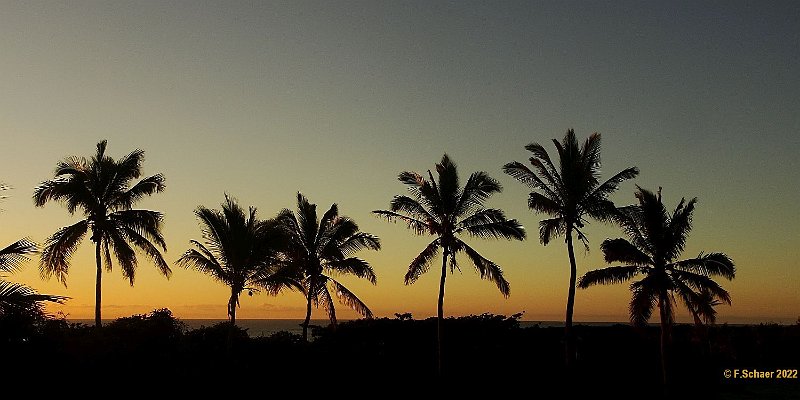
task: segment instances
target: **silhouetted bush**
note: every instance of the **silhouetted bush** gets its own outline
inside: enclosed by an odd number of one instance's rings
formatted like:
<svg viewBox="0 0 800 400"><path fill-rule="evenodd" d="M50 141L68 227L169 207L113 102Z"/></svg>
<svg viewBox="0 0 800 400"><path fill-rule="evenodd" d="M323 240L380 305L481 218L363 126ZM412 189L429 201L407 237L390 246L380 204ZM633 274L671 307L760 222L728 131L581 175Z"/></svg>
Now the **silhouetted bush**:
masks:
<svg viewBox="0 0 800 400"><path fill-rule="evenodd" d="M64 379L111 374L134 377L161 376L173 383L197 384L213 377L238 377L255 381L265 378L295 380L311 365L324 368L326 379L343 379L357 375L361 381L389 385L413 380L414 384L467 382L503 378L500 382L520 382L532 388L559 388L567 375L587 394L609 393L624 397L644 389L650 398L660 392L659 327L634 328L628 325L598 326L576 325L578 361L574 369L567 371L563 366L563 328L535 326L521 329L518 317L487 314L444 319L446 377L440 379L436 373L436 319L387 318L354 320L340 323L337 328L319 327L314 330L315 340L306 344L298 334L279 332L267 337L249 337L246 330L226 322L190 330L167 310L156 310L150 313L117 319L98 331L93 327L52 318L37 322L31 334L22 341L0 343L3 358L16 360L21 375L42 365L59 366L59 378ZM798 368L800 357L800 325L713 326L702 330L690 325L676 325L672 333L672 369L677 385L691 389L693 395L722 393L728 395L778 393L777 398L786 393L800 393L797 381L750 382L725 380L721 372L727 368L754 369Z"/></svg>

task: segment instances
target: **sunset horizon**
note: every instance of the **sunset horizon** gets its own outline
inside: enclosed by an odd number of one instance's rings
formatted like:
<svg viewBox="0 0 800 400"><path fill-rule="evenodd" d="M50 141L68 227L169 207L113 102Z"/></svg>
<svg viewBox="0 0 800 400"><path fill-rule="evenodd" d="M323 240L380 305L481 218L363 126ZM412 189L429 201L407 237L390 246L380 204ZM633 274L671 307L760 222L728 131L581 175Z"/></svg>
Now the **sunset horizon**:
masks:
<svg viewBox="0 0 800 400"><path fill-rule="evenodd" d="M444 317L522 314L522 321L565 321L570 265L563 235L542 246L538 223L548 215L528 209L529 188L504 172L503 166L515 160L527 164L531 154L524 146L538 142L555 160L557 142L573 128L580 144L595 132L602 134L600 181L630 166L641 172L607 197L617 206L637 205L636 186L663 193L663 203L671 212L682 199L698 198L682 259L716 251L727 254L737 267L734 280L715 279L730 294L732 305L716 305L716 324L796 324L800 319L800 213L791 208L800 176L798 131L800 123L797 5L793 3L591 3L469 2L459 6L445 2L301 3L290 4L267 2L137 3L113 2L6 3L0 16L4 102L0 112L0 128L8 144L0 152L4 166L0 181L10 187L0 205L0 248L29 237L41 250L54 232L86 217L53 201L36 208L32 200L35 188L51 178L58 162L72 156L91 158L99 141L108 140L107 154L118 160L137 148L143 150L142 177L164 174L165 190L140 199L134 208L163 212L164 259L173 272L169 280L140 252L133 285L123 277L117 258L102 276L102 319L110 320L167 308L179 319L227 319L230 288L198 271L178 266L176 261L203 235L194 211L200 206L218 210L228 194L245 209L256 206L260 220L274 218L282 209L295 210L297 192L309 198L321 216L333 203L363 231L379 237L382 249L355 253L372 265L378 284L344 274L340 280L368 306L377 319L410 312L416 320L436 316L441 251L416 283L403 282L410 263L433 238L415 235L403 222L388 223L371 212L389 208L392 196L409 193L397 175L408 170L427 176L447 153L457 166L462 186L472 172L483 171L503 187L485 203L521 223L527 234L525 241L487 240L462 233L463 241L500 267L511 288L508 299L461 254L455 272L447 276ZM41 293L69 297L61 304L46 303L46 312L72 320L95 318L95 252L88 233L72 256L65 284L40 276L40 252L2 279L29 286ZM574 322L630 322L631 282L576 290ZM272 295L243 292L236 312L239 319L304 319L307 299L298 290ZM575 239L577 277L606 266L600 244L607 239L628 237L617 225L587 218L588 251ZM357 319L360 315L334 300L338 319ZM677 299L676 322L693 323L693 316ZM313 308L312 321L326 316L323 308Z"/></svg>

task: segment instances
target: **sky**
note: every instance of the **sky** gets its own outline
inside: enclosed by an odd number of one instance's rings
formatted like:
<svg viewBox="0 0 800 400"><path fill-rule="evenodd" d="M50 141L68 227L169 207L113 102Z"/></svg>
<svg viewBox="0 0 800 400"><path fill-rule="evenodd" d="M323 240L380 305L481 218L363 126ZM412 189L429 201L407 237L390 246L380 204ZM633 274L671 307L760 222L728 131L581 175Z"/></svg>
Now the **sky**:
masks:
<svg viewBox="0 0 800 400"><path fill-rule="evenodd" d="M572 127L581 140L596 131L602 135L602 173L605 178L632 165L642 172L611 197L618 205L633 204L635 184L654 191L661 185L666 204L672 209L682 197L699 199L684 257L712 251L726 252L737 263L736 279L720 282L732 294L733 306L719 306L719 323L795 322L800 314L800 213L792 206L800 193L800 2L723 1L505 1L501 2L443 1L0 1L0 181L11 187L0 205L0 246L26 236L41 244L57 229L79 220L56 202L37 209L31 199L34 187L52 177L56 162L70 155L91 156L98 141L108 139L108 154L118 158L137 148L145 149L144 175L165 174L167 190L139 203L139 207L163 211L172 278L166 280L143 256L132 288L118 269L103 275L103 318L116 318L168 307L178 318L225 318L229 289L199 272L182 268L173 263L201 234L192 210L200 205L218 209L226 193L268 218L294 205L298 190L324 210L334 202L364 230L382 238L383 250L358 254L372 264L378 277L377 286L355 279L342 279L380 317L410 311L417 319L435 315L438 279L435 268L412 286L402 284L407 265L430 240L372 215L371 210L388 208L391 196L407 193L396 178L399 171L428 171L447 152L457 164L463 180L479 169L498 179L505 189L486 203L521 221L530 235L524 243L466 239L484 255L502 266L512 289L508 300L464 262L462 270L447 278L445 315L524 313L525 321L563 321L570 268L564 241L538 242L538 215L526 208L527 188L501 172L505 163L530 157L524 146L537 141L554 153L552 142ZM6 279L30 285L41 292L71 297L65 304L47 307L74 320L93 317L95 268L91 243L85 242L74 256L66 285L39 277L37 255ZM626 321L630 293L626 284L577 290L575 321ZM237 318L304 318L303 295L290 292L273 297L262 294L242 298ZM605 238L623 237L620 229L596 222L588 226L589 252L577 247L578 274L604 266L599 246ZM357 315L339 305L340 319ZM690 320L683 310L678 320Z"/></svg>

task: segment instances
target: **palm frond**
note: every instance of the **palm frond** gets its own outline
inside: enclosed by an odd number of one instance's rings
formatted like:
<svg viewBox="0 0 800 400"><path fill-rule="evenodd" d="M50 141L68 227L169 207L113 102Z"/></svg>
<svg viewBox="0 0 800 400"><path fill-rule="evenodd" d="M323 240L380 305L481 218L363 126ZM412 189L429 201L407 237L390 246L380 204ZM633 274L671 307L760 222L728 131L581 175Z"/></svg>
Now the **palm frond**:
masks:
<svg viewBox="0 0 800 400"><path fill-rule="evenodd" d="M685 271L674 269L672 273L673 278L683 282L695 291L700 292L705 290L709 292L714 296L727 304L731 304L730 294L712 279L706 276L687 271Z"/></svg>
<svg viewBox="0 0 800 400"><path fill-rule="evenodd" d="M129 189L120 192L119 196L114 201L114 205L123 209L128 209L132 208L134 204L144 197L154 195L152 194L163 192L166 187L165 182L165 177L161 174L157 174L141 180Z"/></svg>
<svg viewBox="0 0 800 400"><path fill-rule="evenodd" d="M426 247L410 264L404 279L405 285L413 284L418 278L429 270L431 260L437 255L441 246L441 238L437 238L430 243Z"/></svg>
<svg viewBox="0 0 800 400"><path fill-rule="evenodd" d="M658 300L658 293L654 288L653 276L647 276L641 280L633 283L629 286L632 292L632 298L629 307L630 317L631 323L637 326L642 326L646 325Z"/></svg>
<svg viewBox="0 0 800 400"><path fill-rule="evenodd" d="M337 248L336 236L348 236L352 232L346 232L338 233L338 231L348 230L353 231L357 231L357 226L353 227L355 224L346 218L340 218L338 212L338 205L334 203L323 215L319 222L316 237L313 243L317 243L318 248L325 248L330 242L332 248Z"/></svg>
<svg viewBox="0 0 800 400"><path fill-rule="evenodd" d="M503 272L500 266L482 256L476 251L464 242L459 240L459 249L462 249L467 255L480 274L481 278L494 282L502 294L507 298L510 294L510 286L508 282L503 276Z"/></svg>
<svg viewBox="0 0 800 400"><path fill-rule="evenodd" d="M580 155L583 164L589 166L600 165L601 136L598 132L594 132L585 140L581 148ZM570 130L571 136L577 140L574 134L574 130ZM565 138L565 144L567 139Z"/></svg>
<svg viewBox="0 0 800 400"><path fill-rule="evenodd" d="M447 154L444 154L440 162L436 165L436 169L438 177L438 182L434 180L432 176L430 180L438 192L442 205L442 209L446 214L455 216L458 202L462 192L459 187L459 179L455 163L450 158Z"/></svg>
<svg viewBox="0 0 800 400"><path fill-rule="evenodd" d="M723 253L711 253L705 254L701 253L698 257L691 259L683 260L673 263L675 268L692 272L703 275L712 276L721 276L729 280L734 279L736 270L733 260Z"/></svg>
<svg viewBox="0 0 800 400"><path fill-rule="evenodd" d="M650 257L628 241L621 238L615 239L607 239L602 242L601 247L605 261L609 263L619 262L642 266L645 265L650 265L654 262Z"/></svg>
<svg viewBox="0 0 800 400"><path fill-rule="evenodd" d="M380 251L381 245L380 239L375 235L363 232L357 232L346 239L338 246L342 254L347 257L357 252L366 249Z"/></svg>
<svg viewBox="0 0 800 400"><path fill-rule="evenodd" d="M47 239L41 254L40 267L40 273L43 279L48 279L54 275L58 280L66 286L66 279L69 268L69 262L77 247L80 241L88 231L88 223L85 219L72 225L60 229Z"/></svg>
<svg viewBox="0 0 800 400"><path fill-rule="evenodd" d="M112 227L103 231L103 240L107 240L113 252L115 257L119 263L124 278L128 279L132 287L134 283L136 268L138 264L135 252L128 243L129 238L123 230L116 227Z"/></svg>
<svg viewBox="0 0 800 400"><path fill-rule="evenodd" d="M537 143L532 143L525 146L526 150L530 151L533 155L530 159L531 164L539 171L540 175L546 179L551 189L557 188L562 186L558 171L545 148L541 145Z"/></svg>
<svg viewBox="0 0 800 400"><path fill-rule="evenodd" d="M603 198L599 198L595 193L584 198L579 207L579 215L585 214L598 221L605 222L613 222L617 217L617 209L612 201Z"/></svg>
<svg viewBox="0 0 800 400"><path fill-rule="evenodd" d="M27 255L30 254L35 253L37 248L36 244L27 238L23 238L0 250L0 273L12 273L18 270L21 264L28 259Z"/></svg>
<svg viewBox="0 0 800 400"><path fill-rule="evenodd" d="M52 302L61 304L65 300L69 298L64 296L40 294L30 287L20 284L0 280L0 316L12 313L25 313L41 311L41 302Z"/></svg>
<svg viewBox="0 0 800 400"><path fill-rule="evenodd" d="M394 222L401 221L406 223L407 227L417 234L422 235L432 231L430 222L427 222L392 211L384 210L376 210L372 212L390 222Z"/></svg>
<svg viewBox="0 0 800 400"><path fill-rule="evenodd" d="M698 198L694 198L687 202L682 198L675 210L669 222L668 230L671 237L670 244L672 245L667 249L667 258L673 259L679 256L684 249L687 237L692 228L692 215Z"/></svg>
<svg viewBox="0 0 800 400"><path fill-rule="evenodd" d="M116 162L115 175L115 181L120 182L127 182L133 179L140 178L142 167L144 160L144 151L140 149L135 149L121 158Z"/></svg>
<svg viewBox="0 0 800 400"><path fill-rule="evenodd" d="M629 167L613 176L594 189L592 196L604 199L609 195L618 190L620 184L627 180L634 179L640 172L637 167Z"/></svg>
<svg viewBox="0 0 800 400"><path fill-rule="evenodd" d="M225 284L230 284L231 280L224 268L214 259L208 257L208 250L204 248L199 243L195 242L196 246L201 247L203 250L191 249L187 250L177 261L178 265L184 268L197 270Z"/></svg>
<svg viewBox="0 0 800 400"><path fill-rule="evenodd" d="M628 281L638 274L640 271L640 267L633 265L628 265L626 266L614 266L590 271L583 275L579 280L577 286L584 289L597 284L603 285L621 283Z"/></svg>
<svg viewBox="0 0 800 400"><path fill-rule="evenodd" d="M128 226L124 225L119 227L129 241L142 250L147 257L151 260L164 276L168 278L171 276L172 272L169 266L164 259L160 251L153 244L153 243L134 229Z"/></svg>
<svg viewBox="0 0 800 400"><path fill-rule="evenodd" d="M406 185L409 192L415 197L418 202L426 207L430 210L442 210L442 205L438 191L432 186L436 183L427 181L423 176L415 172L404 171L398 175L398 180Z"/></svg>
<svg viewBox="0 0 800 400"><path fill-rule="evenodd" d="M250 283L263 289L270 295L276 295L285 289L303 291L301 272L291 266L283 265L268 265L258 269L256 273L251 276Z"/></svg>
<svg viewBox="0 0 800 400"><path fill-rule="evenodd" d="M355 311L366 318L373 319L373 313L364 302L360 300L357 296L337 281L333 279L330 280L337 297L341 303Z"/></svg>
<svg viewBox="0 0 800 400"><path fill-rule="evenodd" d="M538 190L544 193L545 196L552 199L558 199L558 194L554 191L538 177L535 173L522 163L514 161L504 165L503 170L505 173L513 177L533 190Z"/></svg>
<svg viewBox="0 0 800 400"><path fill-rule="evenodd" d="M646 254L654 255L656 251L655 243L651 242L644 232L640 229L640 225L644 223L643 220L641 207L637 205L631 205L629 206L619 207L614 217L615 221L628 236L632 244Z"/></svg>
<svg viewBox="0 0 800 400"><path fill-rule="evenodd" d="M317 216L316 205L309 202L307 198L298 192L297 197L297 207L296 218L298 227L305 243L311 249L316 248L316 244L315 240L317 236L317 231L319 227L319 223Z"/></svg>
<svg viewBox="0 0 800 400"><path fill-rule="evenodd" d="M411 197L403 195L396 195L390 202L390 210L396 212L404 214L411 218L422 221L435 221L436 217L420 202L411 198Z"/></svg>
<svg viewBox="0 0 800 400"><path fill-rule="evenodd" d="M561 236L566 233L566 225L565 221L563 217L558 217L556 218L547 219L539 221L539 226L540 240L542 244L547 245L553 238Z"/></svg>
<svg viewBox="0 0 800 400"><path fill-rule="evenodd" d="M325 281L320 284L316 293L314 297L314 302L317 307L321 306L327 312L328 318L332 325L336 326L337 320L335 306L333 302L333 299L327 286L327 282L332 280L332 279L325 277Z"/></svg>
<svg viewBox="0 0 800 400"><path fill-rule="evenodd" d="M77 209L81 207L84 211L101 209L98 200L89 189L88 184L92 178L86 174L63 175L43 182L35 188L33 197L34 203L37 207L42 207L49 201L55 201L64 204L70 214L74 214Z"/></svg>
<svg viewBox="0 0 800 400"><path fill-rule="evenodd" d="M345 259L332 261L327 263L328 268L340 273L351 274L367 280L374 285L377 281L377 278L372 268L369 263L362 259L354 257Z"/></svg>
<svg viewBox="0 0 800 400"><path fill-rule="evenodd" d="M502 187L499 182L490 177L484 171L479 171L471 174L459 196L458 201L453 214L457 216L461 216L466 214L473 210L482 208L483 204L492 194L502 192Z"/></svg>
<svg viewBox="0 0 800 400"><path fill-rule="evenodd" d="M563 209L562 205L552 198L549 197L537 192L530 192L528 199L528 205L529 209L552 216L559 216Z"/></svg>
<svg viewBox="0 0 800 400"><path fill-rule="evenodd" d="M524 228L517 220L512 219L510 220L506 219L505 214L500 209L483 209L466 218L458 223L455 231L458 232L465 230L471 235L476 237L485 238L505 239L510 240L514 239L519 240L525 239L526 235Z"/></svg>
<svg viewBox="0 0 800 400"><path fill-rule="evenodd" d="M153 242L164 250L166 250L166 243L161 231L163 224L163 214L157 211L145 210L132 210L128 209L115 212L108 215L108 219L119 226L123 226L128 229Z"/></svg>
<svg viewBox="0 0 800 400"><path fill-rule="evenodd" d="M531 157L529 160L536 172L540 175L541 179L550 189L550 190L557 195L552 198L557 198L563 201L567 196L564 190L563 179L553 165L537 158Z"/></svg>

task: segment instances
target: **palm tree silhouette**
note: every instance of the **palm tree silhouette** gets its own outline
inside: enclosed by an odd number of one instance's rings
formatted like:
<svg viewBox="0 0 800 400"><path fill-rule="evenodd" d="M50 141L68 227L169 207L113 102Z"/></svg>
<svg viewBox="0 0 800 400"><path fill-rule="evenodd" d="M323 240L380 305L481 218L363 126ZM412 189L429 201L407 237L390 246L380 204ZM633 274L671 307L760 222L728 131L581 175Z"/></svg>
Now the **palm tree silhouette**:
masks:
<svg viewBox="0 0 800 400"><path fill-rule="evenodd" d="M231 290L227 308L228 316L232 325L236 325L236 311L241 293L247 289L249 295L261 289L273 295L286 288L299 288L299 278L281 263L281 251L284 241L281 228L276 220L261 221L257 217L257 209L251 206L246 214L235 200L226 195L221 210L214 210L201 206L196 209L195 213L202 226L203 243L196 240L189 241L196 247L186 251L177 261L178 265L200 271L229 286Z"/></svg>
<svg viewBox="0 0 800 400"><path fill-rule="evenodd" d="M640 204L620 208L616 219L630 239L606 239L601 246L606 262L624 264L587 272L580 280L579 285L583 289L596 284L609 284L625 282L640 274L645 277L631 284L632 298L630 305L630 317L633 324L644 325L650 319L653 309L657 305L660 313L662 371L664 383L668 383L667 348L670 338L670 328L674 320L673 304L677 295L694 314L705 291L711 300L715 298L730 304L731 300L729 294L713 280L711 276L721 276L730 280L736 275L733 261L723 253L701 253L697 257L678 261L692 226L692 216L696 202L696 198L687 202L683 198L671 215L663 204L660 190L655 194L637 186L636 196ZM708 312L701 309L700 313L709 316Z"/></svg>
<svg viewBox="0 0 800 400"><path fill-rule="evenodd" d="M73 156L58 162L53 179L42 182L34 191L33 199L36 206L41 207L51 200L64 204L71 215L80 210L85 218L74 224L60 229L48 238L41 256L40 270L43 277L49 278L54 275L66 286L70 258L87 232L91 231L90 240L95 243L96 280L95 326L101 327L101 284L103 257L107 271L112 269L112 252L119 263L124 277L133 285L137 266L137 256L131 244L140 249L168 279L172 271L164 260L158 247L166 252L166 244L161 233L163 215L158 211L131 209L140 198L164 191L164 177L160 173L131 183L141 176L144 150L136 149L118 161L106 155L107 140L97 143L97 153L90 159Z"/></svg>
<svg viewBox="0 0 800 400"><path fill-rule="evenodd" d="M555 166L544 147L537 143L528 144L525 148L534 155L529 159L534 169L532 170L523 164L515 161L507 164L503 167L504 171L532 189L528 199L529 209L552 216L539 222L540 242L546 246L552 239L564 235L570 263L570 275L565 322L565 353L567 366L571 365L575 357L574 337L572 331L577 270L573 246L573 231L588 251L588 240L581 229L588 223L587 216L602 221L608 221L614 213L614 205L606 197L617 190L620 183L637 175L639 171L634 167L625 169L603 183L599 182L601 134L593 132L580 148L573 129L569 129L561 142L553 139L558 155L559 167Z"/></svg>
<svg viewBox="0 0 800 400"><path fill-rule="evenodd" d="M505 297L510 295L510 286L504 277L500 266L484 257L457 236L462 233L481 238L496 238L523 240L525 236L524 228L514 219L508 220L500 209L484 209L483 204L492 194L501 192L501 185L482 171L472 173L463 188L460 187L456 166L446 153L436 167L438 182L428 170L428 180L416 172L401 172L397 180L407 185L411 196L397 195L390 201L390 210L377 210L372 212L393 222L402 221L417 234L435 236L434 240L412 261L405 276L405 284L412 284L424 273L428 271L431 262L441 248L443 255L438 300L437 329L437 351L438 371L442 373L442 334L443 306L448 259L452 273L457 267L456 254L464 251L482 278L494 282Z"/></svg>
<svg viewBox="0 0 800 400"><path fill-rule="evenodd" d="M337 322L331 289L341 303L351 308L366 318L372 318L372 311L354 294L334 278L332 274L348 274L366 279L374 285L377 278L369 263L352 255L363 249L380 250L379 238L371 234L360 231L358 226L352 219L338 214L338 206L334 203L319 220L315 204L310 203L302 194L297 193L297 213L284 209L278 217L287 234L288 244L285 255L287 263L302 275L302 289L307 301L306 315L302 326L304 340L308 341L308 331L312 310L312 302L317 308L321 305L326 311L331 324L335 327Z"/></svg>

